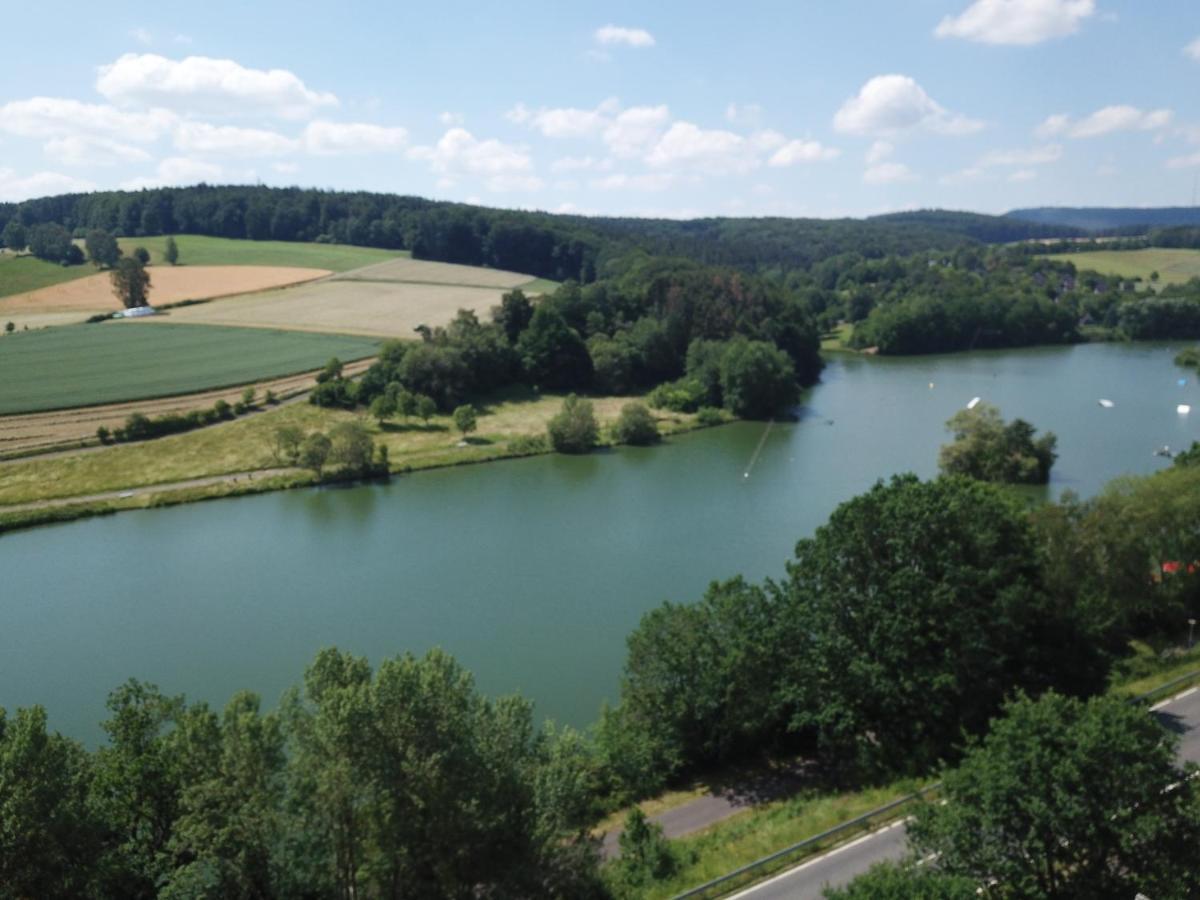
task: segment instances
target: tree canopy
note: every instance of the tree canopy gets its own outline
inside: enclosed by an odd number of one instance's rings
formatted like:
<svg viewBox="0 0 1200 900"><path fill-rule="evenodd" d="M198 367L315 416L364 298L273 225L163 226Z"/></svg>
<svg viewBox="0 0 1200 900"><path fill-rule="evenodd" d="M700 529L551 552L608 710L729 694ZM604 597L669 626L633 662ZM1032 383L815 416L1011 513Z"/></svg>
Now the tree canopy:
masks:
<svg viewBox="0 0 1200 900"><path fill-rule="evenodd" d="M953 433L953 442L942 447L939 454L939 465L943 473L963 475L985 481L1009 483L1042 484L1048 483L1050 470L1056 458L1057 437L1050 431L1035 439L1033 426L1019 418L1008 423L1004 422L998 409L990 404L980 403L975 408L960 410L947 421L946 428Z"/></svg>

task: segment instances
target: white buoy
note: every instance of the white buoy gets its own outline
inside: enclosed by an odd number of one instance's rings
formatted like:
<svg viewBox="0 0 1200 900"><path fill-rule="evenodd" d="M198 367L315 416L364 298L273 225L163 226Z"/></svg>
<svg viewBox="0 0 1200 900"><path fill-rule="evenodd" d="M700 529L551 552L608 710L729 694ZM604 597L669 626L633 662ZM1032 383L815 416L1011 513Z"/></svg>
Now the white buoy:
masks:
<svg viewBox="0 0 1200 900"><path fill-rule="evenodd" d="M1113 401L1106 399L1099 399L1098 404L1106 409L1113 408L1115 404Z"/></svg>
<svg viewBox="0 0 1200 900"><path fill-rule="evenodd" d="M1186 404L1179 404L1177 407L1177 413L1181 415L1185 415L1189 414L1191 409L1190 405Z"/></svg>
<svg viewBox="0 0 1200 900"><path fill-rule="evenodd" d="M976 396L968 403L966 409L970 410L974 409L981 401L981 397Z"/></svg>

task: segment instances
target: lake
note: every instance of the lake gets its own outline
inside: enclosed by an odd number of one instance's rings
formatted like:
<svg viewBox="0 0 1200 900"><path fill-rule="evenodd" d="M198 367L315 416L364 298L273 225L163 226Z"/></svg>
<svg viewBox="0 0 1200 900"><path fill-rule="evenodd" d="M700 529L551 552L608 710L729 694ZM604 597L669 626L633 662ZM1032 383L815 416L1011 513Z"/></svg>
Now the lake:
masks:
<svg viewBox="0 0 1200 900"><path fill-rule="evenodd" d="M594 720L604 699L615 699L626 637L644 612L662 602L696 600L710 580L741 574L753 579L780 575L797 539L812 533L838 504L894 472L934 476L946 419L975 395L1060 437L1050 494L1068 489L1087 496L1121 473L1149 473L1170 464L1152 452L1164 444L1181 449L1200 437L1200 392L1191 373L1172 365L1173 350L1163 345L1098 344L901 359L834 357L818 386L806 393L794 423L739 423L686 435L654 449L625 448L584 457L548 456L396 477L390 484L302 490L129 513L0 536L0 706L44 704L53 727L90 743L100 740L105 694L130 676L221 706L237 689L257 690L272 707L322 646L335 645L377 661L391 655L442 645L475 674L479 687L492 694L519 691L536 701L538 714L581 727ZM1176 414L1180 402L1193 404L1191 416Z"/></svg>

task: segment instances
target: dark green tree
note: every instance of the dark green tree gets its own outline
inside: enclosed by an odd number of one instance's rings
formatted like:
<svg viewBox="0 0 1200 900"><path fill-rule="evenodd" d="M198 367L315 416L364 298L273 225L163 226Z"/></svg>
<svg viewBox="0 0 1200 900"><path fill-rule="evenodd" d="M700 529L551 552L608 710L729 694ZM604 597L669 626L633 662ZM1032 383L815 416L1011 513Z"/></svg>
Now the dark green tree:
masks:
<svg viewBox="0 0 1200 900"><path fill-rule="evenodd" d="M148 305L148 296L151 286L150 276L141 262L132 257L121 257L111 271L110 276L114 293L127 309L142 307Z"/></svg>
<svg viewBox="0 0 1200 900"><path fill-rule="evenodd" d="M612 428L613 437L617 442L634 445L649 445L658 442L661 438L656 420L644 404L634 401L623 405L618 417Z"/></svg>
<svg viewBox="0 0 1200 900"><path fill-rule="evenodd" d="M115 266L121 254L116 238L110 233L101 229L92 229L86 234L85 245L89 261L99 268L111 268Z"/></svg>
<svg viewBox="0 0 1200 900"><path fill-rule="evenodd" d="M561 409L548 423L547 430L551 445L556 451L566 453L586 453L594 447L599 437L599 429L591 402L571 393L564 399Z"/></svg>
<svg viewBox="0 0 1200 900"><path fill-rule="evenodd" d="M785 640L792 661L782 689L794 702L793 728L814 733L830 761L922 773L955 753L965 733L981 733L1007 694L1022 688L1034 692L1053 687L1081 694L1102 688L1107 666L1073 606L1045 590L1032 528L1018 502L999 488L965 478L943 478L927 483L905 474L839 506L812 538L799 541L789 572Z"/></svg>
<svg viewBox="0 0 1200 900"><path fill-rule="evenodd" d="M173 236L167 236L164 247L164 259L168 264L173 266L177 264L179 257L179 252L177 244Z"/></svg>
<svg viewBox="0 0 1200 900"><path fill-rule="evenodd" d="M133 252L133 257L139 261L144 266L149 265L151 257L149 252L144 246L137 246Z"/></svg>
<svg viewBox="0 0 1200 900"><path fill-rule="evenodd" d="M348 472L363 473L369 471L374 455L374 444L366 427L359 421L339 422L330 432L330 440L329 461L338 465Z"/></svg>
<svg viewBox="0 0 1200 900"><path fill-rule="evenodd" d="M946 426L954 436L953 442L942 446L938 457L942 473L964 475L986 481L1013 483L1044 484L1049 480L1050 470L1056 458L1056 436L1049 432L1034 440L1034 427L1020 418L1005 424L997 407L981 402L975 408L960 410L947 421Z"/></svg>
<svg viewBox="0 0 1200 900"><path fill-rule="evenodd" d="M87 800L91 761L81 746L57 734L47 734L45 711L40 707L19 710L11 721L0 708L0 895L13 898L70 898L93 895L93 880L99 856L101 831Z"/></svg>
<svg viewBox="0 0 1200 900"><path fill-rule="evenodd" d="M916 855L935 854L938 869L985 884L994 878L1006 893L1027 898L1125 898L1140 893L1150 897L1185 898L1200 893L1200 875L1193 856L1200 839L1200 802L1191 775L1175 762L1179 739L1142 708L1107 695L1084 702L1049 692L1036 701L1023 697L1009 704L986 737L969 750L959 767L944 777L944 802L921 808L909 832Z"/></svg>
<svg viewBox="0 0 1200 900"><path fill-rule="evenodd" d="M25 227L21 222L14 218L7 223L0 235L0 242L9 249L15 252L20 252L26 248L27 240L27 232Z"/></svg>
<svg viewBox="0 0 1200 900"><path fill-rule="evenodd" d="M844 887L827 889L824 895L827 900L978 900L980 887L976 880L968 877L950 875L928 866L919 866L907 863L887 862L877 864Z"/></svg>
<svg viewBox="0 0 1200 900"><path fill-rule="evenodd" d="M561 388L586 387L592 378L592 363L585 344L576 331L568 325L562 315L546 305L539 305L534 311L528 327L521 334L516 346L527 376L537 387L550 389Z"/></svg>
<svg viewBox="0 0 1200 900"><path fill-rule="evenodd" d="M453 420L456 428L465 436L476 429L477 425L476 409L471 404L466 404L455 408L453 415Z"/></svg>
<svg viewBox="0 0 1200 900"><path fill-rule="evenodd" d="M721 357L720 368L721 390L725 407L736 415L752 418L765 418L783 410L795 403L799 396L794 367L789 357L770 343L759 341L736 340L730 342Z"/></svg>
<svg viewBox="0 0 1200 900"><path fill-rule="evenodd" d="M318 478L321 474L323 469L330 458L332 450L332 443L329 437L324 434L317 432L307 436L300 445L298 462L301 466L312 470Z"/></svg>

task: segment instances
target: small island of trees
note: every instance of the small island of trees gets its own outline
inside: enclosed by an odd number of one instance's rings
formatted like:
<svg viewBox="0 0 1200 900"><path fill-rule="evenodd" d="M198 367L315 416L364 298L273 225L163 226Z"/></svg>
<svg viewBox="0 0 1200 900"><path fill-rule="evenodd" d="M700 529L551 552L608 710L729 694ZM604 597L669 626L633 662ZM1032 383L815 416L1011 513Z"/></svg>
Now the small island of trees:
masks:
<svg viewBox="0 0 1200 900"><path fill-rule="evenodd" d="M1006 424L997 408L982 402L973 408L961 410L947 421L946 426L954 435L953 442L942 446L939 455L939 464L943 473L969 476L984 481L1015 484L1046 484L1055 459L1057 439L1053 433L1048 432L1035 439L1036 428L1020 418Z"/></svg>

